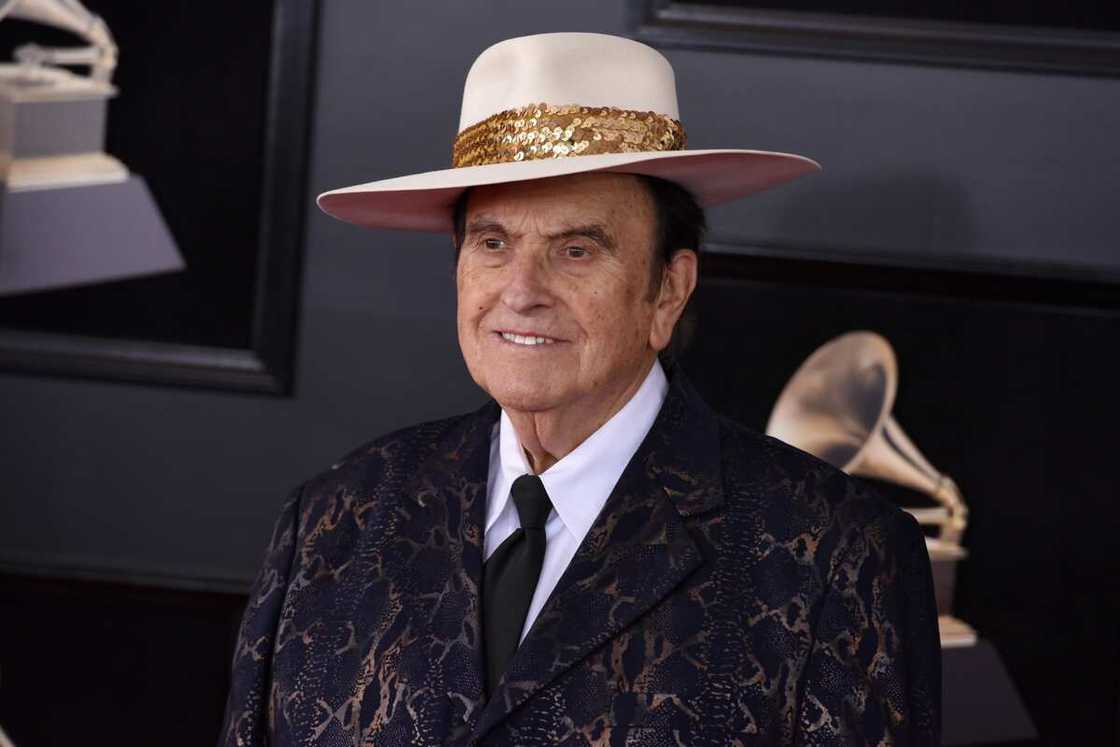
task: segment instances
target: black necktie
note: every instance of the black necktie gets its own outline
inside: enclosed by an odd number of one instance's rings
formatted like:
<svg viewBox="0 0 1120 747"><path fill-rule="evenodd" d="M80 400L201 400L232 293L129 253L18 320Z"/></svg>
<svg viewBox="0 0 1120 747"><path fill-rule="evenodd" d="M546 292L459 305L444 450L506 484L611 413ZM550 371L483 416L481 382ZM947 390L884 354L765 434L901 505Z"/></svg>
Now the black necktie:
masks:
<svg viewBox="0 0 1120 747"><path fill-rule="evenodd" d="M527 612L541 571L546 546L545 523L553 507L540 478L534 475L522 475L515 480L511 488L511 493L521 524L492 554L484 564L483 585L483 622L489 692L493 692L518 647Z"/></svg>

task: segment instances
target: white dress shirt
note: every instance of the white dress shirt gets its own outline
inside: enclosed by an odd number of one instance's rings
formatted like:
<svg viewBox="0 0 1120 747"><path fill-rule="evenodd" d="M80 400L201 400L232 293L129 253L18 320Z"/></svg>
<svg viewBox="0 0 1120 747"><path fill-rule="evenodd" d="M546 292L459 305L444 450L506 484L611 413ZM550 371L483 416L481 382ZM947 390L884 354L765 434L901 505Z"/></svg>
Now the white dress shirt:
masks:
<svg viewBox="0 0 1120 747"><path fill-rule="evenodd" d="M547 545L540 575L521 634L522 641L599 513L628 463L654 423L668 390L668 381L660 364L656 359L642 385L629 401L610 419L572 451L539 475L554 507L546 523ZM504 410L492 434L484 542L484 558L488 558L519 526L516 506L510 498L510 489L515 478L531 472L513 424Z"/></svg>

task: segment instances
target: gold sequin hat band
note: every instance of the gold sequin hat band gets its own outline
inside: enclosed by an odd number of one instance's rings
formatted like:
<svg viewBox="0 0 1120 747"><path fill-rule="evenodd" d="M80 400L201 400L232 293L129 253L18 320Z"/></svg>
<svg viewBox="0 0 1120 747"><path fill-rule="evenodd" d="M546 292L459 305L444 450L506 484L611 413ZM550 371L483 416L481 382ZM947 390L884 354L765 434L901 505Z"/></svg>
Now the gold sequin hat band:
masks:
<svg viewBox="0 0 1120 747"><path fill-rule="evenodd" d="M820 168L813 160L792 154L740 149L685 150L686 138L678 111L674 73L668 61L658 51L632 40L603 34L555 33L509 39L484 50L471 67L464 87L458 134L452 145L452 167L330 190L318 196L318 206L330 215L361 226L408 229L446 233L452 232L451 208L465 188L600 171L650 175L676 182L693 193L702 206L716 204L767 189ZM385 109L372 107L360 125L372 134L371 141L411 143L399 135L409 125L398 118L381 116Z"/></svg>
<svg viewBox="0 0 1120 747"><path fill-rule="evenodd" d="M461 131L454 142L452 164L456 168L551 158L616 153L683 150L686 142L685 131L678 120L650 111L625 110L614 107L593 107L539 103L498 113Z"/></svg>

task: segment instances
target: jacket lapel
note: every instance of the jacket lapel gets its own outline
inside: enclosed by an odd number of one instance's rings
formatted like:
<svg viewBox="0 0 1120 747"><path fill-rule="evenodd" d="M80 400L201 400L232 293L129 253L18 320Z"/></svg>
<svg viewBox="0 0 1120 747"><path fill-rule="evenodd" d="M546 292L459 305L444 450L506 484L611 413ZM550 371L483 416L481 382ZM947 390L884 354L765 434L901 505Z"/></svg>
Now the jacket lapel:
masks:
<svg viewBox="0 0 1120 747"><path fill-rule="evenodd" d="M483 533L492 429L498 418L499 408L491 401L480 410L466 417L443 436L410 484L399 509L405 516L398 528L398 536L410 546L395 574L402 579L403 594L400 603L422 653L408 660L426 671L407 674L424 683L435 709L446 723L442 733L450 735L469 730L485 698L481 632L480 585L482 574Z"/></svg>
<svg viewBox="0 0 1120 747"><path fill-rule="evenodd" d="M524 702L660 602L703 562L701 553L685 525L685 517L718 507L722 502L717 419L678 371L653 427L629 463L596 520L513 659L508 670L485 707L472 737L480 739Z"/></svg>

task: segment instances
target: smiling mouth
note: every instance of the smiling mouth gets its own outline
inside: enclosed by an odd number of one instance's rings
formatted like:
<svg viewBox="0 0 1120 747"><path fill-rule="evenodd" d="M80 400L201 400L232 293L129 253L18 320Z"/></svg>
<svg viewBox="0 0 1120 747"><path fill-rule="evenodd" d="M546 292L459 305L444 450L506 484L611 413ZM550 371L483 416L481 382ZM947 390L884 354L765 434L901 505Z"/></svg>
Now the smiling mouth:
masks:
<svg viewBox="0 0 1120 747"><path fill-rule="evenodd" d="M550 345L558 341L547 337L532 335L522 335L509 332L499 332L500 337L504 340L511 343L524 346L531 346Z"/></svg>

